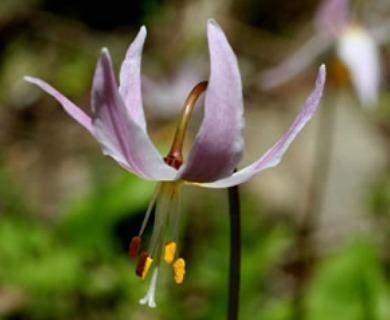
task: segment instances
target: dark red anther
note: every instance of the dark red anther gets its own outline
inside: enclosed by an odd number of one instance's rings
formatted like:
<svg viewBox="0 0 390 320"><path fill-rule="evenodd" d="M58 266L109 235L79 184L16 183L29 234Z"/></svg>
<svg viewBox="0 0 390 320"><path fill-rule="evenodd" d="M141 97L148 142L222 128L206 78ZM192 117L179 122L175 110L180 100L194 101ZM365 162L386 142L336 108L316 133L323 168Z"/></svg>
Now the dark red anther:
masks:
<svg viewBox="0 0 390 320"><path fill-rule="evenodd" d="M150 255L146 252L142 252L140 255L136 268L136 275L142 278L144 270L145 270L145 266L147 259L149 256Z"/></svg>
<svg viewBox="0 0 390 320"><path fill-rule="evenodd" d="M129 255L134 258L137 257L138 254L141 247L141 238L138 236L134 236L136 237L133 237L130 243L129 248Z"/></svg>

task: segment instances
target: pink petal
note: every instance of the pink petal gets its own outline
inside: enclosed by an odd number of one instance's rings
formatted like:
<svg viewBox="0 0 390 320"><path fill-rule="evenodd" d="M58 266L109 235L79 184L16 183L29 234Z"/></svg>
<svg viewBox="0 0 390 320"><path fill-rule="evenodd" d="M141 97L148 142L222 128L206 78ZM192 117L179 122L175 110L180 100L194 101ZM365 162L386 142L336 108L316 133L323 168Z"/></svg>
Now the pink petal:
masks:
<svg viewBox="0 0 390 320"><path fill-rule="evenodd" d="M208 86L205 98L205 107L203 120L187 160L181 169L181 178L190 181L204 182L213 181L230 175L241 158L244 144L243 139L243 131L244 125L242 87L237 60L224 34L218 25L213 20L209 20L207 29L211 68Z"/></svg>
<svg viewBox="0 0 390 320"><path fill-rule="evenodd" d="M146 36L146 28L142 26L137 36L128 49L124 60L122 63L120 71L120 82L119 91L124 101L130 116L140 127L146 130L146 125L142 101L141 88L141 66L142 52Z"/></svg>
<svg viewBox="0 0 390 320"><path fill-rule="evenodd" d="M111 59L107 49L103 49L100 56L95 72L92 91L92 107L94 114L93 124L95 129L97 139L102 146L105 154L109 155L130 171L146 179L155 180L172 180L176 178L177 171L165 164L161 156L153 145L146 132L141 126L130 117L122 99L117 89L117 85L113 71Z"/></svg>
<svg viewBox="0 0 390 320"><path fill-rule="evenodd" d="M260 171L276 166L281 161L282 157L292 142L305 125L312 117L316 110L324 89L326 74L325 66L323 64L320 68L315 87L313 91L305 103L301 111L289 129L280 140L263 155L260 159L229 177L210 183L200 184L205 187L216 188L224 188L240 184L247 181Z"/></svg>
<svg viewBox="0 0 390 320"><path fill-rule="evenodd" d="M314 20L314 24L318 31L319 32L323 32L335 35L339 34L342 30L349 22L351 20L351 16L349 4L350 0L323 0L323 1L316 13Z"/></svg>
<svg viewBox="0 0 390 320"><path fill-rule="evenodd" d="M323 33L316 34L310 39L293 54L290 56L283 62L277 66L261 73L259 80L260 81L260 85L263 89L268 90L286 83L301 72L321 54L329 48L336 41L329 34Z"/></svg>
<svg viewBox="0 0 390 320"><path fill-rule="evenodd" d="M83 126L93 135L95 136L91 118L72 102L58 91L48 84L40 79L28 76L24 76L24 80L36 85L49 94L55 98L63 107L66 112L78 122Z"/></svg>

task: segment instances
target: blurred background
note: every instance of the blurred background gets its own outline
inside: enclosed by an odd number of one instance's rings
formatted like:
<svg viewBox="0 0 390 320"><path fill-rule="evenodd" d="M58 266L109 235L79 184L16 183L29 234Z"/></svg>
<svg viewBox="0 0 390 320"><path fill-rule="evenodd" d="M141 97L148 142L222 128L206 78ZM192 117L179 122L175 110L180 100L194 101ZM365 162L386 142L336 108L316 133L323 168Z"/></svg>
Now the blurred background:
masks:
<svg viewBox="0 0 390 320"><path fill-rule="evenodd" d="M188 93L195 84L208 78L209 65L206 32L207 19L213 17L221 25L238 57L244 86L246 122L246 148L242 166L256 159L286 131L312 89L319 65L326 62L328 79L319 111L293 144L279 166L261 173L241 187L242 207L242 274L240 319L390 319L390 106L389 83L390 49L384 40L380 49L382 78L378 103L375 108L363 109L352 88L346 69L341 66L333 49L327 50L290 82L266 92L259 84L260 73L279 64L314 34L313 19L320 1L188 0L112 0L105 3L70 0L0 0L0 319L226 319L228 267L229 223L226 191L184 188L180 248L187 261L187 278L181 286L174 284L169 270L161 270L156 297L158 306L155 310L139 305L138 300L147 292L148 280L143 283L134 275L135 263L127 254L129 241L138 231L155 185L125 171L109 158L103 156L97 143L85 130L68 116L53 98L23 80L24 75L40 77L54 86L88 113L90 108L89 95L94 68L101 47L108 47L117 71L129 45L142 25L147 25L148 34L143 57L143 94L149 132L163 154L168 151L180 110ZM390 6L386 0L372 2L363 0L352 3L366 28L385 25ZM195 128L202 114L197 110L191 128ZM189 145L196 130L190 130Z"/></svg>

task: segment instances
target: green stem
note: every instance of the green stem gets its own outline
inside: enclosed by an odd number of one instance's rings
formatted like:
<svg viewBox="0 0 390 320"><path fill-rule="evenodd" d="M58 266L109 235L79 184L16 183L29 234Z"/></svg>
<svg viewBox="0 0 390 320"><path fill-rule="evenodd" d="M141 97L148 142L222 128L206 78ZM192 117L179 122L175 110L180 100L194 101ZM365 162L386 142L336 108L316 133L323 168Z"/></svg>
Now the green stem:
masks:
<svg viewBox="0 0 390 320"><path fill-rule="evenodd" d="M241 251L240 217L240 207L239 190L237 185L232 187L228 188L229 201L230 223L230 258L229 281L228 313L228 320L237 320L239 312L239 304L240 282L240 273Z"/></svg>

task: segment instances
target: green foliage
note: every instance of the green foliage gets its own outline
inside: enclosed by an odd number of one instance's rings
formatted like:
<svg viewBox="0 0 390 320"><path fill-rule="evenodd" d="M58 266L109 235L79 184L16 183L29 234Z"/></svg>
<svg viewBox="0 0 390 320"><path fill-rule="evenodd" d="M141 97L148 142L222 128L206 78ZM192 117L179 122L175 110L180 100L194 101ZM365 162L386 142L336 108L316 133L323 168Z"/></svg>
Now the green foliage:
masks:
<svg viewBox="0 0 390 320"><path fill-rule="evenodd" d="M0 215L9 212L15 215L22 216L27 214L29 210L28 206L25 202L21 194L11 176L7 171L2 165L0 160L0 182L1 180L0 187Z"/></svg>
<svg viewBox="0 0 390 320"><path fill-rule="evenodd" d="M95 182L95 189L90 194L77 199L73 202L65 209L67 213L62 227L63 231L76 246L80 246L91 251L109 254L118 248L113 235L115 226L123 219L130 218L137 213L143 215L148 203L155 184L146 182L122 170L116 170L117 173L107 172L102 172L95 177L99 177ZM141 226L137 224L133 228L137 229ZM132 235L128 234L128 241L130 241Z"/></svg>
<svg viewBox="0 0 390 320"><path fill-rule="evenodd" d="M56 86L60 88L70 96L79 95L85 92L89 89L95 64L95 61L88 55L84 55L77 52L72 52L62 59L61 58L61 63L58 67L56 77Z"/></svg>
<svg viewBox="0 0 390 320"><path fill-rule="evenodd" d="M3 260L1 274L9 281L21 285L27 290L35 290L43 294L50 294L55 293L58 289L66 291L70 288L74 288L79 283L80 277L80 272L76 256L55 239L49 229L31 223L10 219L1 221L0 230L0 251ZM57 276L53 277L48 276L55 271Z"/></svg>
<svg viewBox="0 0 390 320"><path fill-rule="evenodd" d="M16 199L14 205L4 201L0 230L0 283L15 289L23 297L20 304L9 310L0 310L0 315L22 314L24 319L75 319L83 314L82 319L93 318L96 313L109 320L115 313L115 319L122 314L129 314L132 306L141 297L144 290L142 284L129 267L129 262L126 253L118 251L118 240L115 236L114 227L124 218L142 210L147 204L153 185L141 181L124 172L117 175L107 175L97 180L96 189L89 194L69 203L65 220L56 225L45 222L40 222L26 215L26 211L16 205L24 202ZM20 198L16 188L10 188L12 181L3 171L2 178L8 187L1 188L0 191L7 201Z"/></svg>
<svg viewBox="0 0 390 320"><path fill-rule="evenodd" d="M155 184L142 181L122 171L113 174L110 170L98 167L94 189L69 203L64 209L67 213L63 221L56 224L41 222L22 215L4 215L0 224L0 283L16 289L24 298L18 305L0 315L19 315L26 319L146 319L152 317L171 320L182 319L224 319L226 312L228 265L228 226L227 205L218 205L226 200L224 192L211 195L201 190L195 192L195 200L202 196L202 202L196 202L194 206L184 205L183 237L179 245L187 261L187 280L180 286L173 284L171 270L165 264L161 269L157 295L158 309L152 311L136 302L146 292L149 279L143 283L134 275L134 262L130 263L125 252L121 251L115 233L116 226L127 218L141 218ZM364 238L344 245L331 254L322 257L309 284L305 297L307 320L335 319L390 319L390 289L376 245ZM278 283L283 283L283 272L278 271L278 266L294 236L293 227L282 223L270 225L268 221L264 221L262 212L257 212L254 200L243 193L243 227L241 309L240 314L242 319L276 320L291 320L293 311L292 296L278 289ZM6 206L10 210L19 211L18 207ZM17 198L17 190L9 191ZM186 193L193 193L194 189L186 189ZM139 227L138 220L134 228Z"/></svg>
<svg viewBox="0 0 390 320"><path fill-rule="evenodd" d="M390 318L390 288L379 258L375 245L369 241L363 239L356 240L340 248L321 263L317 270L306 296L307 302L308 319L343 319L347 320L366 319L381 319L385 320Z"/></svg>
<svg viewBox="0 0 390 320"><path fill-rule="evenodd" d="M290 300L285 298L281 299L270 299L261 309L260 315L261 316L256 319L263 320L288 320L292 319L293 310L293 306Z"/></svg>

